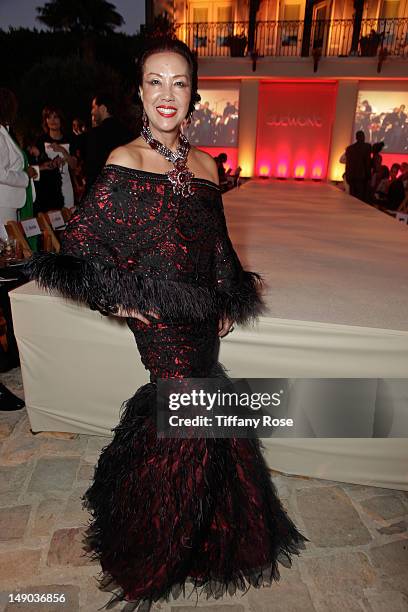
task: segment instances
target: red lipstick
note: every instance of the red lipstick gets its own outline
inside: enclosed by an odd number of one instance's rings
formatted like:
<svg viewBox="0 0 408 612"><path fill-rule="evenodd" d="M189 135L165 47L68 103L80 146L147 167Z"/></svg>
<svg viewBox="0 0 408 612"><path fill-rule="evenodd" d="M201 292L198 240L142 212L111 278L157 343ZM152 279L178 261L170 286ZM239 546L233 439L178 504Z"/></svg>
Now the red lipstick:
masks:
<svg viewBox="0 0 408 612"><path fill-rule="evenodd" d="M174 117L178 109L172 106L162 105L158 107L157 106L157 110L161 116L168 118L170 117ZM170 110L174 112L169 112ZM162 112L165 111L167 112Z"/></svg>

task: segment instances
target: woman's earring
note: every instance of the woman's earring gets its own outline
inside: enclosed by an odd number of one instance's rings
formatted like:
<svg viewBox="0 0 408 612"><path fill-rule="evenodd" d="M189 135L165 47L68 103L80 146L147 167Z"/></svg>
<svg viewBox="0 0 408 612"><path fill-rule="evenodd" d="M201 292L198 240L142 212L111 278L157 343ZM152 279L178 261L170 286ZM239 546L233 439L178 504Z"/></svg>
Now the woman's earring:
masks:
<svg viewBox="0 0 408 612"><path fill-rule="evenodd" d="M191 124L192 120L192 116L190 113L186 118L186 127L189 127Z"/></svg>
<svg viewBox="0 0 408 612"><path fill-rule="evenodd" d="M149 125L149 120L147 115L144 109L143 108L142 119L143 125L146 129Z"/></svg>

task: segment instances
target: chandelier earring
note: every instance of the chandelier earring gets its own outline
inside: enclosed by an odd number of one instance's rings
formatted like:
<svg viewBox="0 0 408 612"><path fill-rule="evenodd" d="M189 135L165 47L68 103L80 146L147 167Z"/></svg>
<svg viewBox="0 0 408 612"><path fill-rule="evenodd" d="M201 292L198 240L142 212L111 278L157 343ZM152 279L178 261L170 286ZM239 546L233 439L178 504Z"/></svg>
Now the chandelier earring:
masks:
<svg viewBox="0 0 408 612"><path fill-rule="evenodd" d="M149 124L149 120L144 108L143 109L142 118L143 126L146 128L148 128Z"/></svg>

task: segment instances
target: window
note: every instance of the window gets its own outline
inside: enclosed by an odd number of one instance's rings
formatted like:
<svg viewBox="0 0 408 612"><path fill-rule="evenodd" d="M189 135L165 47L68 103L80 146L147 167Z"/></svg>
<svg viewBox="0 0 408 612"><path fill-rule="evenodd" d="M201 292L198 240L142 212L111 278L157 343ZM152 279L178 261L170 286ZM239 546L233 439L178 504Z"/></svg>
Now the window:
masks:
<svg viewBox="0 0 408 612"><path fill-rule="evenodd" d="M381 17L384 18L397 18L399 13L399 4L400 4L399 0L384 0L382 4L381 13Z"/></svg>
<svg viewBox="0 0 408 612"><path fill-rule="evenodd" d="M285 4L283 8L283 20L288 21L294 21L299 20L300 16L300 8L301 8L299 4Z"/></svg>

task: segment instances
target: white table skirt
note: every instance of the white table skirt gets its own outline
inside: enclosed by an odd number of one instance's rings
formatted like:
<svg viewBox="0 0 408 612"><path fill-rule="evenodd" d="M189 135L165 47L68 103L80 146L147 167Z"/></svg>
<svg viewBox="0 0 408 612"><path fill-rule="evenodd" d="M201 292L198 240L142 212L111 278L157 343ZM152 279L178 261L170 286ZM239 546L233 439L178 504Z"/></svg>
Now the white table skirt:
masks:
<svg viewBox="0 0 408 612"><path fill-rule="evenodd" d="M31 282L11 292L11 299L16 336L20 352L27 409L33 431L54 430L108 436L117 423L122 402L134 394L137 388L149 380L149 375L142 365L133 336L124 322L109 318L54 295L48 295ZM256 326L248 329L238 328L222 341L220 360L227 368L231 377L262 378L341 378L408 379L408 332L300 321L262 318ZM408 443L404 438L345 438L264 438L265 455L271 468L287 473L408 490ZM407 385L405 380L385 381L368 381L361 402L359 420L362 435L371 436L374 419L382 430L396 436L407 418ZM299 415L299 396L294 385L292 389L291 410ZM310 415L315 425L322 425L322 415L313 404ZM342 411L341 401L338 408L340 418Z"/></svg>

